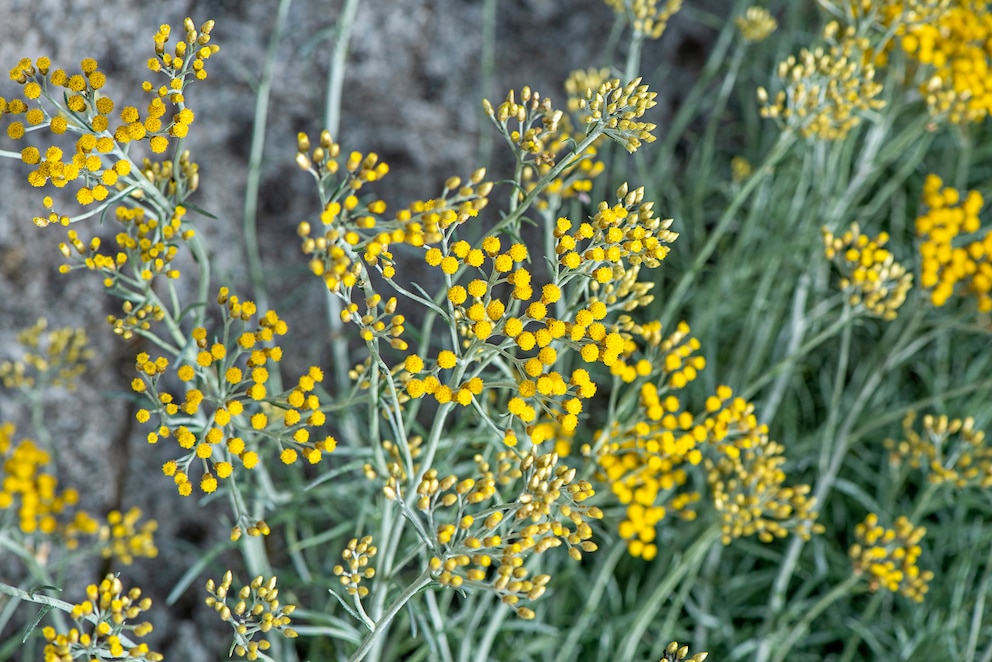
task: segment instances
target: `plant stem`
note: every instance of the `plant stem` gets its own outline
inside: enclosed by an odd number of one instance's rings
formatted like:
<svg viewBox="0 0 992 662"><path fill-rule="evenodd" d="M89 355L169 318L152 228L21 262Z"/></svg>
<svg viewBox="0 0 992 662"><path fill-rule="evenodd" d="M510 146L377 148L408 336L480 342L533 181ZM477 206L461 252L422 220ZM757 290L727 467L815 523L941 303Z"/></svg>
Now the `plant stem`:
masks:
<svg viewBox="0 0 992 662"><path fill-rule="evenodd" d="M395 616L411 598L433 581L429 570L425 570L415 581L408 586L377 620L375 624L375 629L366 636L362 643L349 659L349 662L357 662L364 659L378 639L380 633L388 630L387 626Z"/></svg>
<svg viewBox="0 0 992 662"><path fill-rule="evenodd" d="M887 355L874 370L870 372L853 400L843 424L835 434L836 422L832 413L825 429L824 439L828 440L830 457L821 456L822 473L818 477L812 496L818 508L822 509L826 499L832 489L853 438L851 431L857 419L894 363L901 361L906 344L912 340L922 318L922 309L918 309L912 318L907 322ZM764 662L770 658L772 641L768 634L772 623L784 605L786 592L798 562L804 541L799 538L793 538L780 566L769 601L762 640L755 658L756 662ZM846 383L847 376L839 371L842 366L846 369L848 355L847 350L842 349L842 355L838 362L838 372L835 379ZM838 411L843 390L839 394L835 387L831 412ZM851 342L846 328L847 342L842 344L842 348Z"/></svg>
<svg viewBox="0 0 992 662"><path fill-rule="evenodd" d="M775 644L775 653L774 662L783 662L796 643L807 631L813 620L835 602L849 593L851 589L861 580L857 574L851 574L846 580L836 586L807 611L803 617L792 629L781 644Z"/></svg>
<svg viewBox="0 0 992 662"><path fill-rule="evenodd" d="M638 614L625 637L620 643L616 660L637 660L636 652L642 636L656 616L660 606L671 594L676 586L686 574L703 562L708 549L721 538L721 530L719 524L714 524L704 531L696 541L686 551L679 560L677 565L665 578L642 604Z"/></svg>
<svg viewBox="0 0 992 662"><path fill-rule="evenodd" d="M884 594L882 588L875 592L859 618L857 620L858 623L869 623L880 605ZM839 662L851 662L854 658L858 645L862 641L861 631L859 630L854 632L846 643L841 657Z"/></svg>
<svg viewBox="0 0 992 662"><path fill-rule="evenodd" d="M347 53L353 26L360 0L346 0L336 26L336 32L328 75L327 86L324 108L324 128L333 135L337 134L340 128L341 102Z"/></svg>
<svg viewBox="0 0 992 662"><path fill-rule="evenodd" d="M573 653L580 637L588 632L594 618L599 614L600 602L607 586L612 579L614 569L626 550L626 545L618 541L602 564L590 589L581 615L575 625L571 627L568 636L559 649L554 662L565 662L575 659Z"/></svg>
<svg viewBox="0 0 992 662"><path fill-rule="evenodd" d="M704 246L697 254L691 265L685 272L672 292L668 295L666 304L660 316L661 321L666 326L670 324L677 308L681 303L687 292L716 248L721 238L730 228L741 206L755 189L764 177L785 155L796 139L791 132L783 132L759 169L740 189L722 214Z"/></svg>
<svg viewBox="0 0 992 662"><path fill-rule="evenodd" d="M264 310L268 309L268 298L266 276L261 260L257 229L257 216L262 163L273 74L275 69L277 52L284 32L289 11L292 0L280 0L261 75L256 89L253 125L246 183L244 203L243 229L247 261L253 290L253 295L260 309Z"/></svg>
<svg viewBox="0 0 992 662"><path fill-rule="evenodd" d="M333 136L340 130L341 102L346 65L347 49L360 0L346 0L336 26L336 34L328 73L327 86L324 108L324 126ZM349 350L347 336L344 331L344 324L340 317L342 310L342 301L331 292L326 292L325 296L329 342L330 346L337 397L341 397L350 390L349 367ZM340 421L341 429L347 439L355 443L361 438L353 410L347 409L342 414Z"/></svg>

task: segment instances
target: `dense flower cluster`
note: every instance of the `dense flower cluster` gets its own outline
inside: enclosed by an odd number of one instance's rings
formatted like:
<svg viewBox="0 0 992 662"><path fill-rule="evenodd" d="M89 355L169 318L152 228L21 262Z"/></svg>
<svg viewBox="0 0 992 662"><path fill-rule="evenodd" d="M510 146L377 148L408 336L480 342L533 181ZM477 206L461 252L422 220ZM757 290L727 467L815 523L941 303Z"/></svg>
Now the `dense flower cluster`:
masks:
<svg viewBox="0 0 992 662"><path fill-rule="evenodd" d="M703 357L693 354L699 347L699 341L689 336L689 326L682 322L676 331L658 345L656 356L652 356L663 368L659 384L650 381L641 385L639 408L626 426L616 425L609 433L609 442L599 448L596 458L604 477L620 503L626 507L626 515L618 527L619 534L626 541L631 555L651 560L658 552L654 542L657 524L667 515L668 507L687 520L696 517L692 505L701 498L697 491L674 493L687 483L688 476L684 464L698 465L703 457L697 445L708 437L706 421L695 424L695 417L683 409L680 400L671 391L678 390L694 380L705 365Z"/></svg>
<svg viewBox="0 0 992 662"><path fill-rule="evenodd" d="M413 353L406 360L399 378L409 398L432 396L441 404L454 401L466 407L487 388L507 390L505 382L487 383L480 375L494 357L488 350L498 349L516 377L506 404L508 413L529 427L545 415L560 424L566 433L574 431L585 400L595 395L597 388L586 368L576 367L567 377L554 369L564 355L575 351L586 365L600 363L630 381L652 369L647 361L632 367L623 360L633 349L632 340L619 329L606 326L610 310L630 310L651 300L646 285L636 282L637 266L658 266L677 235L667 229L671 221L661 221L653 216L653 206L643 201L643 189L628 192L625 184L618 192L618 205L601 204L592 221L575 225L565 217L556 222L557 277L544 284L536 284L526 264L528 249L518 242L506 247L498 235L486 236L476 249L464 241L426 251L425 260L449 278L447 309L463 339L462 346L440 351L432 360ZM584 284L599 293L585 306L567 309L563 295L567 288ZM508 443L515 443L516 435L507 432Z"/></svg>
<svg viewBox="0 0 992 662"><path fill-rule="evenodd" d="M792 532L804 539L824 531L823 525L817 523L816 499L810 496L811 486L803 484L790 487L785 485L786 476L782 468L785 462L782 445L769 440L766 427L763 425L750 429L738 439L731 453L714 461L706 460L708 479L713 495L713 502L722 519L723 541L725 545L735 538L757 534L762 543L784 537Z"/></svg>
<svg viewBox="0 0 992 662"><path fill-rule="evenodd" d="M863 522L855 526L855 535L858 542L851 546L849 552L856 573L866 576L872 591L884 588L893 592L898 592L918 602L922 602L928 589L928 583L933 577L932 571L921 571L917 564L921 551L920 542L927 531L923 526L916 527L904 516L897 518L894 529L887 529L879 525L879 517L871 512Z"/></svg>
<svg viewBox="0 0 992 662"><path fill-rule="evenodd" d="M922 67L924 82L919 86L932 116L955 124L983 121L992 110L992 86L989 82L992 54L988 46L992 33L992 12L986 2L971 0L953 0L917 2L888 1L881 10L881 22L887 28L894 31L899 45L907 58Z"/></svg>
<svg viewBox="0 0 992 662"><path fill-rule="evenodd" d="M181 363L174 371L178 379L187 386L181 398L159 387L160 378L170 369L167 357L152 358L146 353L139 354L135 363L139 376L132 381L132 389L147 395L153 410L141 408L137 413L138 422L147 423L154 412L159 417L160 426L148 434L148 443L157 443L161 438L174 437L185 454L164 464L163 473L173 478L181 495L188 496L193 492L189 476L195 463L202 469L199 485L202 492L211 493L219 488L219 480L232 479L235 461L248 471L260 462L259 451L261 442L268 440L279 448L279 459L286 464L294 464L301 456L312 464L319 462L323 453L334 451L337 441L331 436L318 437L317 430L324 425L326 418L314 389L324 376L316 366L299 378L295 387L279 394L269 394L270 370L277 369L283 352L273 341L287 332L287 326L273 310L260 315L252 301L243 301L221 287L217 299L223 310L224 325L221 337L210 340L204 327L193 328L190 339L197 352L190 361Z"/></svg>
<svg viewBox="0 0 992 662"><path fill-rule="evenodd" d="M74 389L76 380L85 371L87 362L93 357L93 351L87 347L87 336L84 329L67 327L45 333L48 323L47 319L41 318L32 326L17 333L17 342L25 351L17 361L5 360L0 363L0 380L6 388L26 390L39 390L52 387Z"/></svg>
<svg viewBox="0 0 992 662"><path fill-rule="evenodd" d="M891 252L884 248L888 241L888 234L884 232L873 238L862 234L858 223L852 223L849 229L837 237L824 226L822 232L825 256L834 262L841 274L840 286L852 307L857 310L861 309L872 315L888 320L894 320L912 285L913 275L895 260Z"/></svg>
<svg viewBox="0 0 992 662"><path fill-rule="evenodd" d="M86 591L88 599L75 605L70 614L76 625L66 633L59 633L51 626L41 629L47 643L44 650L44 662L70 662L77 659L120 659L126 657L131 660L150 662L158 662L164 659L162 655L149 649L148 644L134 644L129 637L141 638L152 632L153 626L147 621L135 625L127 624L151 608L151 599L147 597L141 598L141 588L134 587L125 593L122 582L115 575L109 575L98 584L89 585Z"/></svg>
<svg viewBox="0 0 992 662"><path fill-rule="evenodd" d="M264 639L253 641L256 634L264 635L274 630L289 638L296 638L299 634L289 626L290 616L296 608L294 604L281 604L276 585L278 579L274 576L267 579L259 575L235 593L231 591L234 576L228 569L219 583L209 578L206 584L207 597L205 601L208 606L215 610L220 618L231 625L234 630L235 643L232 650L235 655L250 660L258 660L271 646L270 642Z"/></svg>
<svg viewBox="0 0 992 662"><path fill-rule="evenodd" d="M984 203L982 195L977 191L969 191L963 200L960 192L952 187L945 187L940 177L930 173L924 183L922 197L922 210L915 223L916 234L920 241L919 248L921 259L921 285L930 291L931 302L936 306L943 306L956 290L975 295L981 312L992 312L992 230L980 236L981 224L979 213Z"/></svg>
<svg viewBox="0 0 992 662"><path fill-rule="evenodd" d="M826 47L820 46L813 49L802 49L798 57L790 56L778 65L777 74L783 88L772 97L764 87L758 87L757 94L762 117L775 119L785 128L803 137L830 141L843 139L867 114L884 106L884 101L878 98L882 90L882 84L875 82L875 67L866 58L872 47L868 38L857 34L853 25L841 30L836 22L832 22L823 30Z"/></svg>
<svg viewBox="0 0 992 662"><path fill-rule="evenodd" d="M899 440L886 439L884 443L890 454L890 460L897 465L907 461L913 469L922 469L931 483L961 488L974 486L986 489L992 486L992 449L985 443L986 437L984 431L975 429L975 420L971 417L963 419L927 415L922 418L922 433L915 430L916 412L910 410L903 422L903 438Z"/></svg>
<svg viewBox="0 0 992 662"><path fill-rule="evenodd" d="M651 560L658 552L655 540L658 525L670 511L687 520L697 517L693 506L702 498L698 491L687 489L690 467L704 463L715 509L721 514L724 544L729 544L733 539L757 534L764 543L792 532L805 537L822 530L808 485L785 486L783 446L769 440L766 427L757 423L753 404L734 396L731 388L722 385L706 401L704 414L692 414L675 393L694 379L705 364L701 357L691 354L700 347L684 323L663 342L648 343L650 363L664 365L659 382L645 382L640 389L639 406L627 425L608 429L607 441L595 453L604 478L626 511L618 529L631 555ZM587 445L583 452L593 452Z"/></svg>
<svg viewBox="0 0 992 662"><path fill-rule="evenodd" d="M79 546L79 536L96 534L99 524L92 516L82 510L73 508L79 503L79 492L72 487L58 492L58 479L47 471L51 462L51 455L28 438L15 443L15 427L13 423L5 422L0 425L0 514L0 528L7 529L9 525L15 525L24 534L30 536L58 536L68 548L73 549Z"/></svg>
<svg viewBox="0 0 992 662"><path fill-rule="evenodd" d="M149 520L139 524L142 512L138 507L132 507L126 514L114 509L109 513L105 524L101 525L98 535L102 555L106 558L115 558L127 565L131 564L135 557L155 558L158 554L158 550L154 543L154 533L157 529L157 521Z"/></svg>
<svg viewBox="0 0 992 662"><path fill-rule="evenodd" d="M666 0L662 2L658 0L604 0L617 14L625 17L632 27L635 39L641 39L646 38L657 39L661 37L665 30L671 17L678 12L682 5L682 0Z"/></svg>

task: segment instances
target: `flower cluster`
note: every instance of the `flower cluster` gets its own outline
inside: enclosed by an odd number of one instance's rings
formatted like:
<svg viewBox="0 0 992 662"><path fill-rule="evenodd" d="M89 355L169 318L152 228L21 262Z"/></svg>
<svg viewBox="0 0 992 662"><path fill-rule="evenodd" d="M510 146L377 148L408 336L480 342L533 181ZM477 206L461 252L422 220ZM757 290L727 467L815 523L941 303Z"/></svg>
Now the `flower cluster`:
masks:
<svg viewBox="0 0 992 662"><path fill-rule="evenodd" d="M147 302L137 305L125 300L122 305L123 316L119 317L108 313L107 322L112 327L113 333L125 340L130 340L137 334L148 334L153 322L158 323L162 322L166 316L165 310L157 303Z"/></svg>
<svg viewBox="0 0 992 662"><path fill-rule="evenodd" d="M205 600L207 605L215 610L220 618L231 625L234 630L233 654L251 660L256 660L272 646L268 640L253 641L256 634L266 634L274 630L289 638L296 638L299 634L289 626L290 616L296 607L291 604L282 604L279 600L279 591L276 587L277 579L274 575L267 580L261 576L257 576L247 585L232 593L233 574L228 569L223 576L219 584L209 578L205 587L209 595ZM230 599L234 605L227 604Z"/></svg>
<svg viewBox="0 0 992 662"><path fill-rule="evenodd" d="M160 274L172 279L179 279L180 273L172 264L183 242L187 242L195 235L195 231L183 222L187 209L179 204L173 210L168 221L149 215L144 208L120 206L116 208L114 218L124 227L115 237L116 246L109 250L104 250L99 236L92 238L88 244L83 242L75 230L67 231L67 242L60 243L59 248L64 257L71 258L76 254L75 265L63 264L60 268L60 273L67 273L74 268L84 268L104 274L104 287L139 291L144 284Z"/></svg>
<svg viewBox="0 0 992 662"><path fill-rule="evenodd" d="M553 164L556 151L549 151L547 147L549 140L555 136L564 114L562 110L553 108L550 97L543 96L537 91L525 86L519 92L520 102L516 102L516 93L511 89L502 103L494 109L489 100L484 100L483 108L496 124L514 152L521 160L530 161L540 164Z"/></svg>
<svg viewBox="0 0 992 662"><path fill-rule="evenodd" d="M600 363L630 381L651 369L649 363L631 367L622 359L634 349L630 337L604 323L611 309L630 310L651 300L646 291L649 285L636 282L637 266L656 267L669 251L666 245L678 236L667 229L671 221L661 221L653 216L653 206L643 201L643 189L628 192L625 184L618 192L619 202L612 207L604 202L593 220L576 226L567 218L559 218L555 226L557 277L544 284L537 284L525 264L529 250L519 242L506 247L498 235L486 236L475 249L465 241L454 242L447 250L432 248L425 253L427 264L439 268L450 280L447 299L449 313L463 337L462 347L441 350L431 362L416 354L408 355L399 378L411 399L431 395L441 404L453 401L466 407L489 385L479 376L493 356L485 350L498 347L516 377L506 406L508 413L529 427L546 415L570 432L575 430L583 401L595 395L597 388L586 368L574 368L567 377L554 369L568 352L576 352L585 364ZM592 297L587 305L568 310L562 294L572 283L585 284L600 295ZM496 382L490 385L504 391L507 385ZM468 280L465 271L478 277ZM626 269L624 262L636 265Z"/></svg>
<svg viewBox="0 0 992 662"><path fill-rule="evenodd" d="M593 180L605 170L605 163L596 159L603 136L597 137L582 150L573 151L571 147L583 141L584 136L575 129L575 122L566 114L552 108L548 98L541 98L537 92L525 87L521 92L524 103L515 104L513 90L509 93L506 100L491 116L497 124L521 163L521 198L535 191L542 196L535 203L538 209L544 211L559 207L563 200L577 197L585 201ZM564 87L568 95L567 107L582 127L586 116L579 112L587 96L609 80L609 69L574 70L566 80ZM520 125L511 131L509 121L515 117ZM560 164L553 175L552 170L556 164ZM568 158L562 158L560 154L568 154Z"/></svg>
<svg viewBox="0 0 992 662"><path fill-rule="evenodd" d="M380 181L388 172L388 166L373 153L351 152L346 158L328 131L322 131L319 146L311 148L309 137L300 133L297 142L297 164L317 179L323 203L320 219L323 230L319 233L310 221L301 221L297 233L302 239L301 250L308 257L311 272L322 279L329 290L351 305L353 288L365 289L366 299L372 296L367 276L363 276L363 267L375 270L387 280L395 276L394 256L390 246L403 244L420 247L440 241L444 231L475 216L487 205L492 183L484 181L485 168L476 169L464 183L460 177L449 178L440 197L414 203L389 218L385 216L386 203L379 199L361 205L356 194L366 183ZM373 322L360 322L368 316L359 315L350 318L372 334L378 336L384 329L375 330Z"/></svg>
<svg viewBox="0 0 992 662"><path fill-rule="evenodd" d="M696 515L691 506L700 498L697 492L685 492L675 495L676 490L686 484L688 476L683 464L698 465L703 457L697 445L708 437L706 421L695 424L695 416L683 409L678 397L665 391L678 390L694 380L705 365L703 357L692 354L700 347L697 339L690 337L688 324L682 323L676 331L658 345L657 361L665 368L660 377L661 387L655 382L645 382L640 389L639 408L627 426L616 425L609 432L609 441L597 449L596 460L602 470L602 479L608 483L621 505L626 507L625 515L618 527L619 534L627 543L629 554L651 561L658 552L655 543L656 525L668 514L668 507L685 519L693 519Z"/></svg>
<svg viewBox="0 0 992 662"><path fill-rule="evenodd" d="M530 576L525 564L528 557L564 545L573 559L580 560L583 552L594 552L598 547L591 541L592 530L586 519L601 519L600 508L581 505L595 493L588 481L577 479L576 470L560 464L556 451L541 452L534 445L525 454L511 448L499 452L494 468L480 456L476 456L477 477L461 479L453 474L441 478L435 469L428 469L413 495L406 496L396 478L390 478L385 487L387 497L398 501L412 516L425 520L424 530L435 553L429 562L436 581L445 586L472 586L493 591L523 619L534 618L533 610L520 604L521 600L535 601L543 595L551 578L547 575Z"/></svg>
<svg viewBox="0 0 992 662"><path fill-rule="evenodd" d="M74 488L58 491L58 478L51 472L52 458L49 452L30 439L14 442L15 426L8 422L0 426L0 510L17 516L16 526L24 536L55 536L69 549L78 549L81 536L95 536L93 547L106 558L113 558L130 565L135 557L154 557L158 553L152 537L157 525L153 519L136 526L142 511L134 507L125 515L113 510L102 525L86 511L77 508L80 493ZM28 350L22 361L0 363L0 371L6 386L36 392L49 387L73 388L91 352L86 347L86 334L81 330L67 328L53 331L43 340L46 321L42 319L32 327L19 333L18 342ZM15 522L8 517L0 517L0 527L6 528Z"/></svg>
<svg viewBox="0 0 992 662"><path fill-rule="evenodd" d="M149 649L148 645L133 643L129 637L141 638L152 632L153 626L147 621L132 626L126 621L135 619L151 608L151 598L141 598L141 588L134 587L125 593L122 582L114 575L108 575L97 585L89 585L86 591L88 599L73 606L70 616L76 623L67 633L58 633L54 627L45 627L42 631L47 644L44 650L44 662L70 662L83 656L87 659L115 659L124 658L149 662L158 662L164 659L162 655Z"/></svg>
<svg viewBox="0 0 992 662"><path fill-rule="evenodd" d="M664 391L651 381L643 385L635 424L614 431L596 458L607 481L626 511L618 529L632 555L650 560L657 554L656 525L667 516L669 508L684 519L695 519L693 504L701 499L699 492L679 490L689 482L687 468L704 463L715 509L721 514L724 545L736 538L757 534L764 543L793 531L804 538L822 530L808 485L785 486L783 446L769 440L766 427L757 423L752 404L737 396L725 385L706 400L706 412L693 416L674 393L664 394L673 388L670 380ZM715 452L715 460L703 455L708 448Z"/></svg>
<svg viewBox="0 0 992 662"><path fill-rule="evenodd" d="M985 444L985 432L975 429L975 420L970 417L963 419L927 415L922 418L922 434L915 429L916 411L909 411L903 422L903 440L886 439L884 443L890 454L890 460L897 466L906 460L913 469L922 469L931 483L961 488L975 486L985 489L992 486L992 448Z"/></svg>
<svg viewBox="0 0 992 662"><path fill-rule="evenodd" d="M35 225L64 224L105 213L120 201L114 215L122 227L108 247L98 236L86 239L73 229L58 248L69 261L59 269L63 273L82 267L103 274L106 287L125 301L123 315L107 317L116 333L127 339L136 334L148 335L152 321L163 321L165 314L149 283L158 274L174 280L180 276L173 262L182 244L195 236L185 220L186 210L181 204L199 185L198 166L181 146L195 115L185 103L184 89L193 81L206 79L206 60L219 49L210 43L213 21L207 21L198 30L190 18L184 21L185 38L175 45L174 52L165 50L171 30L163 24L155 36L155 56L149 60L148 67L168 80L158 87L147 81L141 87L151 97L144 111L133 105L120 106L105 93L107 78L92 58L83 59L78 75L54 67L49 59L22 60L9 76L23 86L24 99L0 100L0 112L18 117L7 126L8 137L25 140L26 135L45 128L56 139L63 135L76 135L75 144L30 145L21 150L21 161L33 167L27 181L38 188L50 184L58 190L75 182L75 202L92 208L73 217L58 213L54 197L46 194L41 201L46 213L34 218ZM175 142L175 154L158 161L137 157L134 147L142 143L153 155L163 153Z"/></svg>
<svg viewBox="0 0 992 662"><path fill-rule="evenodd" d="M53 135L78 134L71 156L66 159L62 148L53 145L43 149L33 146L25 147L21 153L22 162L36 167L28 176L29 183L39 188L49 183L61 189L71 182L78 182L76 201L81 205L97 204L102 207L133 192L149 188L140 181L142 175L128 154L129 143L145 142L152 153L163 153L171 140L185 137L194 114L185 104L184 89L193 80L206 78L205 61L220 49L209 43L214 21L205 22L198 31L190 18L185 21L186 38L175 46L175 55L164 51L170 32L169 26L163 24L155 36L156 56L147 62L150 70L166 74L168 83L156 88L149 82L143 83L143 90L151 96L144 119L136 106L118 106L104 91L107 78L93 58L86 58L80 62L80 73L72 74L53 66L49 58L23 59L10 72L10 78L21 85L24 99L0 100L0 114L13 117L7 127L7 136L18 141L39 128L48 128ZM43 226L53 222L69 223L69 217L55 213L53 200L46 196L44 203L50 214L35 218L36 224ZM174 179L172 192L182 197L196 188L190 181ZM168 117L170 104L175 114Z"/></svg>
<svg viewBox="0 0 992 662"><path fill-rule="evenodd" d="M522 88L518 104L514 90L509 91L504 101L496 107L487 99L483 99L483 108L507 142L520 164L532 163L543 167L540 186L534 185L539 190L595 153L588 150L604 135L620 143L630 152L634 152L643 142L653 142L656 138L651 132L656 128L655 124L638 121L646 111L656 105L656 92L650 92L638 77L625 85L618 79L605 79L595 87L580 88L580 84L588 84L599 78L598 71L580 73L567 89L570 95L569 104L578 124L585 127L585 137L563 156L559 158L560 149L574 134L562 110L553 108L550 99L527 87Z"/></svg>
<svg viewBox="0 0 992 662"><path fill-rule="evenodd" d="M83 535L91 535L97 532L99 524L95 519L83 510L73 509L79 502L79 492L72 487L58 492L58 479L46 470L51 462L51 455L29 439L23 439L14 444L15 427L13 423L5 422L0 425L0 528L7 529L9 524L15 524L10 519L16 512L16 526L25 535L59 536L68 548L73 549L79 546L78 538Z"/></svg>
<svg viewBox="0 0 992 662"><path fill-rule="evenodd" d="M17 342L25 351L21 358L15 361L6 360L0 363L0 380L6 388L26 390L39 390L52 387L59 387L73 390L77 378L85 371L87 362L93 357L93 351L87 347L87 336L84 329L67 327L45 333L48 324L47 319L41 318L32 326L17 333Z"/></svg>
<svg viewBox="0 0 992 662"><path fill-rule="evenodd" d="M836 22L830 22L824 30L825 47L821 46L811 50L803 48L798 57L790 56L779 64L777 74L783 88L772 98L764 87L758 87L757 97L762 106L761 113L762 117L775 119L785 128L805 138L813 137L822 140L841 140L862 121L863 116L884 106L884 101L878 98L882 90L882 84L875 82L875 69L866 56L872 47L867 37L857 35L853 25L841 30Z"/></svg>
<svg viewBox="0 0 992 662"><path fill-rule="evenodd" d="M884 232L873 238L861 233L859 223L852 223L849 230L837 237L824 226L822 232L825 256L833 261L842 275L840 286L852 307L886 320L894 320L912 285L913 275L895 260L891 252L884 248L890 237Z"/></svg>
<svg viewBox="0 0 992 662"><path fill-rule="evenodd" d="M783 447L769 440L766 427L758 425L753 404L734 396L732 388L722 385L705 401L705 413L695 414L686 408L676 392L688 386L705 366L705 360L694 353L701 347L684 322L664 340L659 324L636 325L626 319L623 327L641 336L644 357L636 365L660 366L636 372L652 379L640 385L637 408L621 419L631 421L624 425L615 424L602 432L596 445L583 445L583 454L594 456L601 470L600 478L608 483L625 512L617 529L632 556L653 560L658 551L655 541L657 526L671 511L685 520L697 517L693 506L702 498L698 491L687 489L691 467L704 463L714 504L723 521L723 541L726 545L734 538L757 534L764 543L793 531L804 538L822 530L808 485L785 486Z"/></svg>
<svg viewBox="0 0 992 662"><path fill-rule="evenodd" d="M789 487L784 484L786 476L782 468L785 462L784 447L769 439L764 425L751 429L739 439L732 453L715 461L705 460L715 508L721 514L724 545L735 538L757 534L761 542L770 542L776 538L785 537L791 531L805 540L825 529L817 522L816 499L810 496L811 486L804 484Z"/></svg>
<svg viewBox="0 0 992 662"><path fill-rule="evenodd" d="M900 592L907 597L921 603L928 589L928 583L933 577L932 571L921 571L917 564L921 551L920 542L927 531L923 526L915 527L904 515L897 518L894 529L887 529L879 525L879 517L871 512L863 522L855 526L855 535L858 542L851 546L849 553L856 573L867 576L871 591L883 588L893 592Z"/></svg>
<svg viewBox="0 0 992 662"><path fill-rule="evenodd" d="M114 558L129 566L135 557L155 558L158 554L158 550L154 543L154 533L157 529L157 521L148 520L138 525L143 511L133 506L126 514L114 509L109 513L105 524L101 525L98 535L102 555L106 558Z"/></svg>
<svg viewBox="0 0 992 662"><path fill-rule="evenodd" d="M735 24L743 39L750 42L759 42L767 38L778 26L777 20L763 7L753 6L746 9L744 14L735 18Z"/></svg>
<svg viewBox="0 0 992 662"><path fill-rule="evenodd" d="M983 237L978 236L981 226L979 213L984 203L982 195L977 191L969 191L963 200L960 192L952 187L945 187L940 177L930 173L924 183L922 197L922 210L915 222L915 233L920 240L919 249L921 260L921 285L929 290L932 303L936 306L943 306L957 289L977 296L979 311L992 312L992 231L986 231ZM969 243L962 240L970 235L972 239Z"/></svg>
<svg viewBox="0 0 992 662"><path fill-rule="evenodd" d="M279 394L269 394L270 370L277 370L283 351L273 341L287 332L287 326L273 310L259 315L254 302L241 300L222 286L217 298L223 312L224 327L220 338L210 340L204 327L194 328L189 338L196 351L194 358L176 367L175 375L187 386L184 394L179 397L158 387L161 377L170 369L167 357L151 358L146 352L138 355L136 365L139 376L131 382L135 392L147 394L153 409L140 409L136 416L140 423L149 423L153 410L160 420L159 427L148 434L148 443L157 443L161 438L172 437L186 453L164 465L162 473L173 478L181 495L189 496L193 488L189 476L195 463L201 467L200 490L207 494L218 490L219 480L232 479L235 460L246 470L254 469L260 460L259 447L264 439L279 447L279 459L286 464L294 464L302 455L311 465L320 462L323 452L333 452L337 442L332 436L319 437L316 432L327 420L314 389L323 377L322 371L315 366L299 378L295 387Z"/></svg>
<svg viewBox="0 0 992 662"><path fill-rule="evenodd" d="M641 78L636 78L623 85L619 79L612 79L604 82L596 89L587 91L579 111L586 124L601 127L606 135L618 142L631 153L637 150L643 142L650 143L657 139L651 132L656 128L656 124L638 121L646 111L656 105L657 92L648 92L648 85L641 85Z"/></svg>
<svg viewBox="0 0 992 662"><path fill-rule="evenodd" d="M955 124L983 121L992 110L992 85L988 82L992 58L988 43L992 35L992 13L986 3L967 0L951 0L942 2L887 2L882 10L881 23L895 34L900 47L908 59L920 66L924 73L920 88L932 116ZM925 5L912 8L906 5Z"/></svg>
<svg viewBox="0 0 992 662"><path fill-rule="evenodd" d="M663 3L658 0L605 0L606 4L618 14L625 17L632 27L635 39L642 39L646 38L657 39L661 37L665 30L671 17L678 12L682 5L682 0L667 0Z"/></svg>

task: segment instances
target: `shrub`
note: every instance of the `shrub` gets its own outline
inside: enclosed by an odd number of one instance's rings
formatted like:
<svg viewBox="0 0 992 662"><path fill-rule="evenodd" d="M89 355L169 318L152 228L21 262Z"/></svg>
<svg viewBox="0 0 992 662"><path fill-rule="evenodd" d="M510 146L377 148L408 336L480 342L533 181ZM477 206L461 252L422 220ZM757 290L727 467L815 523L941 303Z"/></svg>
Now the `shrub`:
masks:
<svg viewBox="0 0 992 662"><path fill-rule="evenodd" d="M644 42L660 38L682 2L607 1L626 35L623 67L575 71L565 82L565 104L526 86L480 106L512 164L468 164L429 196L392 211L377 191L391 170L375 152L350 151L328 130L296 136L296 166L313 178L320 204L296 228L303 260L327 303L329 347L301 348L266 285L251 231L246 262L254 292L213 279L194 195L202 182L192 146L199 123L185 96L190 85L209 85L214 23L185 21L176 45L166 24L157 31L142 101L117 102L105 93L107 77L91 57L69 72L44 58L22 60L9 73L20 95L0 100L4 129L42 196L36 226L71 227L60 245L65 278L95 271L120 307L107 321L123 342L142 339L130 385L145 442L169 449L162 473L181 497L223 504L230 539L190 565L181 589L205 580L204 602L231 629L228 654L253 659L688 659L691 646L728 659L976 659L989 631L984 605L992 558L961 553L991 540L983 491L992 483L992 456L986 445L992 233L982 229L983 132L991 98L985 87L992 17L981 2L824 2L820 15L736 5L730 18L695 14L720 26L709 59L678 112L663 127L649 121L658 94L638 74ZM152 633L152 602L111 572L76 605L46 595L58 577L87 555L102 554L113 569L156 555L155 526L137 508L99 518L78 508L80 485L60 488L41 403L53 387L73 387L92 356L81 329L47 330L43 320L20 335L21 356L0 364L0 380L34 406L34 441L0 426L0 530L25 572L0 592L43 609L21 636L44 641L44 659L162 658L139 640ZM116 228L111 242L86 229L95 216ZM815 39L798 30L811 19L824 22ZM350 28L346 11L339 27L339 53ZM797 47L775 66L771 49ZM291 354L303 371L282 368Z"/></svg>

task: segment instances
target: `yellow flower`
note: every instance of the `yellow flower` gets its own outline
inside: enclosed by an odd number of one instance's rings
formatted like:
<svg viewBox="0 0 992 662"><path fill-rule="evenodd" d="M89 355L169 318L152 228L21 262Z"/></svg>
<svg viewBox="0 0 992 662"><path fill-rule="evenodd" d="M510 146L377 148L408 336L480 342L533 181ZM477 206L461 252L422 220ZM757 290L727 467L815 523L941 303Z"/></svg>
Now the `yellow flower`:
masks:
<svg viewBox="0 0 992 662"><path fill-rule="evenodd" d="M437 365L444 369L450 369L455 367L456 363L456 355L449 350L443 350L438 354L437 361Z"/></svg>

